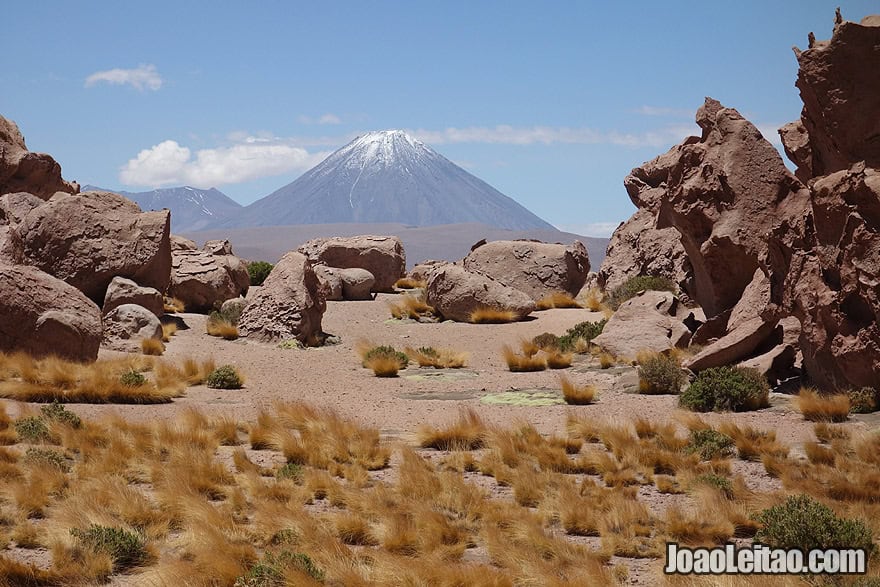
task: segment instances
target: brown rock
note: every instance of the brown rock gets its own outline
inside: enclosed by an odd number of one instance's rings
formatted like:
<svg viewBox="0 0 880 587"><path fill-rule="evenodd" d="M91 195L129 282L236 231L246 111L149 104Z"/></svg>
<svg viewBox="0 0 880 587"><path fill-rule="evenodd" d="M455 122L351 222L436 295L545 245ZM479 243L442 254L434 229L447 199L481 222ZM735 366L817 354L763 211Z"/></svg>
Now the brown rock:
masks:
<svg viewBox="0 0 880 587"><path fill-rule="evenodd" d="M171 251L186 250L197 250L198 247L194 241L178 235L170 235Z"/></svg>
<svg viewBox="0 0 880 587"><path fill-rule="evenodd" d="M426 289L426 301L430 305L446 319L469 323L473 311L483 308L515 311L521 319L535 310L535 304L531 297L517 289L505 285L487 276L466 270L458 265L447 264L437 268L430 274Z"/></svg>
<svg viewBox="0 0 880 587"><path fill-rule="evenodd" d="M667 352L673 348L686 346L691 336L690 332L683 322L685 315L689 313L675 296L668 292L644 291L622 304L605 325L601 334L593 339L593 343L616 357L634 359L641 350L661 353Z"/></svg>
<svg viewBox="0 0 880 587"><path fill-rule="evenodd" d="M99 308L76 288L31 266L0 266L0 350L6 352L21 351L37 356L57 355L75 361L96 361L102 335L101 316Z"/></svg>
<svg viewBox="0 0 880 587"><path fill-rule="evenodd" d="M57 192L79 193L79 187L76 183L64 181L61 175L61 167L50 155L28 151L23 137L17 125L12 121L0 116L0 195L15 192L28 192L42 199L48 199Z"/></svg>
<svg viewBox="0 0 880 587"><path fill-rule="evenodd" d="M410 271L408 276L415 280L427 282L429 274L438 266L448 264L448 261L436 260L426 260L416 264Z"/></svg>
<svg viewBox="0 0 880 587"><path fill-rule="evenodd" d="M347 268L339 270L342 287L343 298L347 300L367 300L372 299L371 291L374 289L375 278L369 271L359 268Z"/></svg>
<svg viewBox="0 0 880 587"><path fill-rule="evenodd" d="M116 307L126 304L133 304L145 308L160 318L164 313L163 295L155 288L142 287L133 281L120 277L114 277L107 289L102 309L102 314L106 315Z"/></svg>
<svg viewBox="0 0 880 587"><path fill-rule="evenodd" d="M375 279L374 291L391 292L396 281L405 275L406 261L403 245L398 237L363 235L362 236L322 238L310 240L298 248L299 252L307 256L313 265L321 264L339 268L362 268L372 273Z"/></svg>
<svg viewBox="0 0 880 587"><path fill-rule="evenodd" d="M172 271L169 295L182 300L189 311L201 311L219 310L224 301L245 295L250 285L250 278L246 266L242 260L231 254L225 254L225 250L231 251L231 247L223 246L207 248L201 251L187 248L178 248L172 252ZM227 245L229 241L216 241ZM211 250L218 250L216 254Z"/></svg>
<svg viewBox="0 0 880 587"><path fill-rule="evenodd" d="M171 261L169 237L169 211L141 212L135 203L119 195L108 192L89 192L73 195L59 192L27 213L16 228L24 246L25 261L75 286L93 300L102 304L106 289L113 277L119 276L129 278L142 285L164 291L169 282Z"/></svg>
<svg viewBox="0 0 880 587"><path fill-rule="evenodd" d="M764 351L756 356L741 362L741 366L753 368L763 373L772 385L776 385L789 378L800 375L798 345L801 331L799 320L793 316L781 319L769 338L762 343L762 347L772 346L769 350Z"/></svg>
<svg viewBox="0 0 880 587"><path fill-rule="evenodd" d="M141 306L134 304L123 304L114 308L103 317L103 339L102 344L108 349L125 352L140 352L142 340L150 338L161 341L163 335L161 322L153 312Z"/></svg>
<svg viewBox="0 0 880 587"><path fill-rule="evenodd" d="M316 264L313 268L320 284L324 299L330 301L338 301L343 299L343 284L340 269Z"/></svg>
<svg viewBox="0 0 880 587"><path fill-rule="evenodd" d="M222 240L207 240L204 246L203 250L214 255L234 255L231 243L229 240L224 239Z"/></svg>
<svg viewBox="0 0 880 587"><path fill-rule="evenodd" d="M0 195L0 263L7 264L21 264L25 262L24 255L24 245L16 228L26 214L43 203L41 199L31 194L22 192Z"/></svg>
<svg viewBox="0 0 880 587"><path fill-rule="evenodd" d="M708 368L735 364L753 355L755 350L768 338L775 328L775 323L763 321L759 316L742 323L736 328L731 330L724 336L709 345L693 357L685 362L683 366L697 372Z"/></svg>
<svg viewBox="0 0 880 587"><path fill-rule="evenodd" d="M239 321L239 330L242 336L268 342L295 339L305 344L314 344L322 334L321 323L326 304L319 292L319 282L307 258L298 252L289 252L277 263L257 293L250 297Z"/></svg>
<svg viewBox="0 0 880 587"><path fill-rule="evenodd" d="M530 296L536 301L554 293L563 292L576 296L583 285L590 270L590 261L585 247L578 240L570 245L552 244L533 241L493 241L473 249L461 262L465 270L480 272L507 286L520 290Z"/></svg>
<svg viewBox="0 0 880 587"><path fill-rule="evenodd" d="M869 167L880 168L880 95L880 50L880 28L877 24L877 17L867 17L860 24L844 21L835 24L831 41L816 43L804 52L795 48L799 69L796 83L804 104L800 120L809 137L810 165L805 165L803 157L794 156L791 160L799 166L799 176L817 177L849 168L855 163L862 161Z"/></svg>
<svg viewBox="0 0 880 587"><path fill-rule="evenodd" d="M809 135L801 120L800 120L783 125L778 131L787 157L797 166L796 175L800 181L806 184L809 179L813 177L812 162L812 153L809 139Z"/></svg>

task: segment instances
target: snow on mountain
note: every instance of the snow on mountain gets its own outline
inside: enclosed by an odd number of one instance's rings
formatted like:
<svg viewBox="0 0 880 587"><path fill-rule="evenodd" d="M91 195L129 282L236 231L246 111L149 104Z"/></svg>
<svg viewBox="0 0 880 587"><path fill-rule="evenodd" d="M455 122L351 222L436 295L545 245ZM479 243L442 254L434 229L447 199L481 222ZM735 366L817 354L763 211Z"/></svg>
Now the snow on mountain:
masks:
<svg viewBox="0 0 880 587"><path fill-rule="evenodd" d="M212 223L211 227L234 227L305 224L390 222L419 226L462 223L479 223L506 229L552 228L549 224L491 186L453 163L424 144L399 129L364 134L333 153L322 162L291 183L246 207L234 216Z"/></svg>

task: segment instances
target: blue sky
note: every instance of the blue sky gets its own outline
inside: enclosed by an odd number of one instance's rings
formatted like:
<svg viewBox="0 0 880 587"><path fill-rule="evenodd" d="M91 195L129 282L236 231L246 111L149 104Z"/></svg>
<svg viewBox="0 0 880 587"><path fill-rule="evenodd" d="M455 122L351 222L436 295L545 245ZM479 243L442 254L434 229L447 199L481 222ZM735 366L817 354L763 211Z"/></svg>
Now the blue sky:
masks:
<svg viewBox="0 0 880 587"><path fill-rule="evenodd" d="M820 39L830 38L835 6L840 4L845 18L856 21L878 9L875 1L620 2L416 1L328 2L178 2L15 2L4 8L3 49L0 53L0 113L18 123L31 149L50 153L61 163L66 178L116 189L140 190L171 185L215 186L245 205L289 182L356 135L371 130L403 128L557 226L585 234L604 235L634 211L621 183L630 170L698 130L693 115L707 94L742 112L775 142L774 128L798 117L801 105L795 85L797 67L791 46L805 47L810 30Z"/></svg>

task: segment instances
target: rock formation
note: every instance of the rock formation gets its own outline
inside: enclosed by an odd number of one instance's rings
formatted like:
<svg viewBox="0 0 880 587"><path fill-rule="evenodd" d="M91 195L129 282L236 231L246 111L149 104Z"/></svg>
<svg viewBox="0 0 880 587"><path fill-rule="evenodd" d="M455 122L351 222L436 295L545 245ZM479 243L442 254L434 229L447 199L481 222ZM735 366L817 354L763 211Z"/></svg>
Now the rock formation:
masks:
<svg viewBox="0 0 880 587"><path fill-rule="evenodd" d="M79 193L79 186L75 183L65 181L61 176L61 167L50 155L28 151L23 137L17 125L12 121L0 116L0 195L15 192L28 192L42 199L48 199L57 192Z"/></svg>
<svg viewBox="0 0 880 587"><path fill-rule="evenodd" d="M322 334L321 323L326 304L319 291L320 284L306 256L297 252L289 252L278 262L257 292L248 298L248 302L239 320L239 331L244 336L262 341L271 342L294 339L306 344L315 344Z"/></svg>
<svg viewBox="0 0 880 587"><path fill-rule="evenodd" d="M142 287L133 281L120 277L114 277L107 289L102 309L102 313L106 315L116 307L126 304L133 304L143 307L160 318L164 313L164 306L162 294L157 290L153 288Z"/></svg>
<svg viewBox="0 0 880 587"><path fill-rule="evenodd" d="M228 241L209 241L203 250L191 249L185 239L177 239L172 254L172 269L169 295L182 301L188 310L204 312L219 309L224 301L245 295L250 285L250 280L247 268L243 261L234 255Z"/></svg>
<svg viewBox="0 0 880 587"><path fill-rule="evenodd" d="M7 352L22 351L39 357L54 355L77 361L96 361L102 335L101 313L97 305L76 288L31 266L6 266L0 266L0 350Z"/></svg>
<svg viewBox="0 0 880 587"><path fill-rule="evenodd" d="M344 269L340 269L340 277L342 284L342 295L345 300L367 300L372 299L371 291L374 289L375 279L372 273L364 269L358 268L348 268Z"/></svg>
<svg viewBox="0 0 880 587"><path fill-rule="evenodd" d="M575 296L583 286L590 269L590 261L585 247L577 240L572 245L551 244L533 241L519 240L515 241L494 241L477 246L463 259L462 264L465 270L478 272L490 277L503 284L520 290L536 301L554 293L563 292Z"/></svg>
<svg viewBox="0 0 880 587"><path fill-rule="evenodd" d="M405 275L406 259L402 243L398 237L362 235L363 236L321 238L308 241L299 247L298 251L306 256L313 265L323 265L339 268L359 268L368 270L375 277L374 292L391 292L396 281Z"/></svg>
<svg viewBox="0 0 880 587"><path fill-rule="evenodd" d="M487 276L466 270L458 265L448 264L437 267L430 275L426 289L426 301L430 305L446 319L469 323L471 314L476 309L488 308L514 311L521 319L535 310L535 303L530 296L516 289L503 284Z"/></svg>
<svg viewBox="0 0 880 587"><path fill-rule="evenodd" d="M646 291L623 303L606 324L601 334L591 341L604 350L619 358L635 359L640 351L663 353L677 347L686 347L692 334L684 323L692 313L670 292Z"/></svg>
<svg viewBox="0 0 880 587"><path fill-rule="evenodd" d="M161 340L163 335L161 322L153 312L141 306L134 304L122 304L114 308L103 317L103 346L110 349L125 352L140 352L142 340L150 338L152 339Z"/></svg>

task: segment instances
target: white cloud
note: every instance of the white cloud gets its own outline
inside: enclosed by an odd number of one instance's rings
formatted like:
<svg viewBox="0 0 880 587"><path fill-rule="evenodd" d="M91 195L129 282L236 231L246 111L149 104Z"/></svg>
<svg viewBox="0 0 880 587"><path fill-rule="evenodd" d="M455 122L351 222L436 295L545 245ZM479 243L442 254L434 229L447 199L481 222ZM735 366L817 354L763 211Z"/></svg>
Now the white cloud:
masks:
<svg viewBox="0 0 880 587"><path fill-rule="evenodd" d="M577 224L571 224L565 223L556 225L556 228L562 231L586 236L599 237L610 237L614 231L619 226L620 222L593 222L595 223Z"/></svg>
<svg viewBox="0 0 880 587"><path fill-rule="evenodd" d="M155 91L161 88L163 81L157 70L155 65L150 64L146 65L143 64L138 67L133 69L114 69L95 72L87 77L85 83L85 87L90 87L100 83L107 83L113 85L130 85L140 91L147 89Z"/></svg>
<svg viewBox="0 0 880 587"><path fill-rule="evenodd" d="M313 118L305 115L302 115L297 118L298 122L309 125L313 124L322 125L337 125L342 123L342 119L337 115L330 113L326 113L317 118Z"/></svg>
<svg viewBox="0 0 880 587"><path fill-rule="evenodd" d="M325 158L328 153L324 152L309 153L306 149L274 139L250 136L231 146L198 150L194 153L188 148L172 140L166 140L148 149L143 150L120 169L119 180L126 185L154 187L185 184L204 188L244 182L264 177L310 168Z"/></svg>

